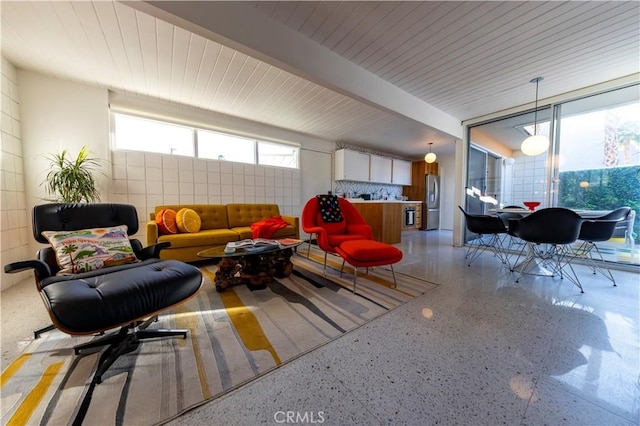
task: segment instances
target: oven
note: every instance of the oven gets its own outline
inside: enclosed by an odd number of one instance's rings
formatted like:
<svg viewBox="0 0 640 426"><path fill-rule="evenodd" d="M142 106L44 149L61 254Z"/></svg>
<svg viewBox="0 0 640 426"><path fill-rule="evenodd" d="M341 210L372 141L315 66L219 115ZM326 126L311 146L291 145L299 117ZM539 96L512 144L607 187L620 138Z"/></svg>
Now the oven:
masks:
<svg viewBox="0 0 640 426"><path fill-rule="evenodd" d="M408 206L404 208L404 227L411 227L415 226L416 214L416 210L414 206Z"/></svg>

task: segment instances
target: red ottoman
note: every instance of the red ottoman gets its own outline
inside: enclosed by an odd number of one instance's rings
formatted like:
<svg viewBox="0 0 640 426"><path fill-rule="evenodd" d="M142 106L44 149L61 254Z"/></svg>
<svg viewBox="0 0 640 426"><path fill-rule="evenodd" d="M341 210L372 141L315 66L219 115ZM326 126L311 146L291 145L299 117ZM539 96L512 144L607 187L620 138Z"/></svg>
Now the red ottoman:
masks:
<svg viewBox="0 0 640 426"><path fill-rule="evenodd" d="M356 293L357 267L370 267L375 266L390 265L394 281L394 287L396 287L395 273L393 269L393 265L401 260L403 256L402 251L391 245L372 240L354 240L344 242L338 247L336 247L336 251L343 259L341 274L344 267L345 261L354 267L354 277L353 292Z"/></svg>

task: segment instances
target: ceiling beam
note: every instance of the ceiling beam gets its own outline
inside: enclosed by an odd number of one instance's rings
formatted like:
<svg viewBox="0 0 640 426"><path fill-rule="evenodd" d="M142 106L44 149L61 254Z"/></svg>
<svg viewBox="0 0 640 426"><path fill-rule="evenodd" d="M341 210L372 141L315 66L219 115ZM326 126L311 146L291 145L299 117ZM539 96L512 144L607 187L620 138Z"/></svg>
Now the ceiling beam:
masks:
<svg viewBox="0 0 640 426"><path fill-rule="evenodd" d="M454 138L462 139L463 130L460 120L413 96L271 18L252 7L244 5L240 2L198 1L122 1L127 5L162 20L222 44L320 85L389 113L408 118Z"/></svg>

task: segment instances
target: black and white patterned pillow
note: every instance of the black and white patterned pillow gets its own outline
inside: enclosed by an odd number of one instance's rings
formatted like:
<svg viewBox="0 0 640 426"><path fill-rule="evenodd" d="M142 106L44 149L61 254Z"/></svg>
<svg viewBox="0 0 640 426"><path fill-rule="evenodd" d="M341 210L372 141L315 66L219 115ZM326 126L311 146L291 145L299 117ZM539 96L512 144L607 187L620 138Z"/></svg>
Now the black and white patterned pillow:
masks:
<svg viewBox="0 0 640 426"><path fill-rule="evenodd" d="M340 209L338 198L336 195L325 194L321 194L316 196L317 197L322 220L327 223L331 223L340 222L344 220L343 216Z"/></svg>

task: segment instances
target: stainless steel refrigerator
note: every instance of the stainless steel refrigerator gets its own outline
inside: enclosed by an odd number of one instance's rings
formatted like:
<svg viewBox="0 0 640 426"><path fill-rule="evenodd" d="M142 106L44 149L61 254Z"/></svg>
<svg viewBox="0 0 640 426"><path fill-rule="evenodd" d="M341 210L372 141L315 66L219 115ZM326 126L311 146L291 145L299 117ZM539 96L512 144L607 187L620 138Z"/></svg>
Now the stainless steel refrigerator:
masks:
<svg viewBox="0 0 640 426"><path fill-rule="evenodd" d="M439 176L435 175L425 175L426 183L426 187L425 202L427 211L426 214L426 224L425 229L430 230L439 229L440 201L440 183Z"/></svg>

